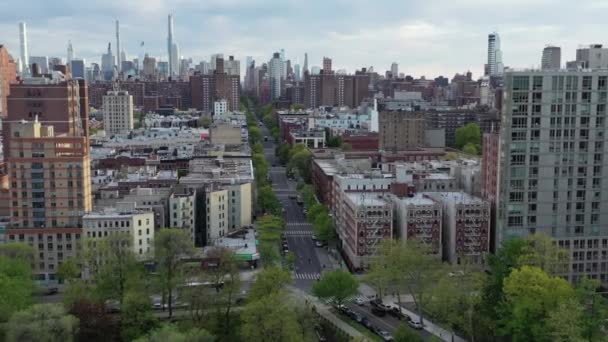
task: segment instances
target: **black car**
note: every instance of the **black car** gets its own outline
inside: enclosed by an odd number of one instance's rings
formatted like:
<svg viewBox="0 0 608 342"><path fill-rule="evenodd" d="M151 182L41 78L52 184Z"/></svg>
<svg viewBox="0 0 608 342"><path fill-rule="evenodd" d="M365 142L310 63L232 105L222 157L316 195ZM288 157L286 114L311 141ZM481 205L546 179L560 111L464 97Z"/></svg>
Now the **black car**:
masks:
<svg viewBox="0 0 608 342"><path fill-rule="evenodd" d="M373 314L379 317L383 317L386 316L386 312L388 311L379 308L377 307L372 307L371 310L372 314Z"/></svg>
<svg viewBox="0 0 608 342"><path fill-rule="evenodd" d="M385 311L389 311L391 308L383 304L381 300L380 299L376 299L371 301L370 302L371 306Z"/></svg>
<svg viewBox="0 0 608 342"><path fill-rule="evenodd" d="M408 321L409 320L409 316L403 313L399 308L395 307L394 307L389 310L388 309L388 314L400 320L404 320Z"/></svg>
<svg viewBox="0 0 608 342"><path fill-rule="evenodd" d="M367 317L363 316L360 323L364 326L369 329L372 329L373 327L373 326Z"/></svg>

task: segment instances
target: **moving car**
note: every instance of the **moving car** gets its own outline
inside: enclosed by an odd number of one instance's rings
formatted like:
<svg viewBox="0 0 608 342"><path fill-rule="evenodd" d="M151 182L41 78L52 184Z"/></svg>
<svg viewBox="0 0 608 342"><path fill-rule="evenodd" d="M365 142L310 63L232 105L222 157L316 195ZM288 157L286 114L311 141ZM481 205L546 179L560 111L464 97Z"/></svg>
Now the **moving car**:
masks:
<svg viewBox="0 0 608 342"><path fill-rule="evenodd" d="M405 314L397 307L392 307L388 312L390 315L400 320L406 319L404 320L410 320L409 316Z"/></svg>
<svg viewBox="0 0 608 342"><path fill-rule="evenodd" d="M287 197L290 199L297 199L297 195L293 194L292 194Z"/></svg>
<svg viewBox="0 0 608 342"><path fill-rule="evenodd" d="M372 315L373 314L379 317L383 317L387 315L386 314L387 311L374 306L374 307L371 308Z"/></svg>
<svg viewBox="0 0 608 342"><path fill-rule="evenodd" d="M378 330L380 331L376 331L376 334L380 336L384 341L393 341L393 336L388 333L389 332L382 330Z"/></svg>
<svg viewBox="0 0 608 342"><path fill-rule="evenodd" d="M419 321L409 320L408 323L409 326L415 329L420 330L424 327L423 326Z"/></svg>

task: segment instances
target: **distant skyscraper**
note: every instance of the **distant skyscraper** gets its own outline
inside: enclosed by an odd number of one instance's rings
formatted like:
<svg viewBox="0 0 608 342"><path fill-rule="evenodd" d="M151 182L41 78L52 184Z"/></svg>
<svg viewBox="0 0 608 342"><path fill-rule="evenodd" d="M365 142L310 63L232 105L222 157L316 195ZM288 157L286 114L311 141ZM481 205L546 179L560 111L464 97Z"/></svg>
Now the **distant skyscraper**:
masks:
<svg viewBox="0 0 608 342"><path fill-rule="evenodd" d="M320 74L321 68L317 66L312 66L311 69L311 73L312 75L316 75Z"/></svg>
<svg viewBox="0 0 608 342"><path fill-rule="evenodd" d="M332 72L332 62L331 58L325 57L323 59L323 73L326 74L331 74Z"/></svg>
<svg viewBox="0 0 608 342"><path fill-rule="evenodd" d="M270 85L270 100L274 101L279 99L281 95L281 88L282 70L283 64L280 57L280 55L277 51L273 56L269 63Z"/></svg>
<svg viewBox="0 0 608 342"><path fill-rule="evenodd" d="M115 89L107 92L107 93L103 98L103 113L104 129L107 134L114 134L127 133L133 129L134 122L133 115L133 97L127 91Z"/></svg>
<svg viewBox="0 0 608 342"><path fill-rule="evenodd" d="M210 66L211 70L216 70L217 62L218 59L223 59L223 54L219 53L217 54L212 54L210 58Z"/></svg>
<svg viewBox="0 0 608 342"><path fill-rule="evenodd" d="M250 67L253 61L253 60L252 56L247 56L246 59L246 69Z"/></svg>
<svg viewBox="0 0 608 342"><path fill-rule="evenodd" d="M300 73L300 66L299 64L295 64L294 67L294 77L296 81L300 81L301 78Z"/></svg>
<svg viewBox="0 0 608 342"><path fill-rule="evenodd" d="M71 41L68 41L67 54L67 65L70 65L71 62L74 58L74 52L73 47Z"/></svg>
<svg viewBox="0 0 608 342"><path fill-rule="evenodd" d="M391 65L391 73L393 78L398 78L399 74L398 68L398 64L395 62L394 61Z"/></svg>
<svg viewBox="0 0 608 342"><path fill-rule="evenodd" d="M282 65L281 70L281 75L282 79L286 79L287 75L287 67L285 55L285 51L286 50L282 49L280 51L280 57Z"/></svg>
<svg viewBox="0 0 608 342"><path fill-rule="evenodd" d="M306 52L305 54L303 68L302 72L305 73L309 71L308 68L308 55Z"/></svg>
<svg viewBox="0 0 608 342"><path fill-rule="evenodd" d="M72 78L77 79L75 78L80 78L84 79L85 77L85 60L83 59L73 59L70 64L70 68L72 76Z"/></svg>
<svg viewBox="0 0 608 342"><path fill-rule="evenodd" d="M179 74L180 66L180 59L178 43L174 42L172 48L171 53L171 57L169 61L169 76L174 77L178 75Z"/></svg>
<svg viewBox="0 0 608 342"><path fill-rule="evenodd" d="M29 61L28 47L27 36L27 30L25 22L20 22L19 25L20 38L20 42L21 62L22 68L21 72L26 75L29 75L29 71L30 66Z"/></svg>
<svg viewBox="0 0 608 342"><path fill-rule="evenodd" d="M168 31L167 46L167 50L169 65L169 73L172 74L173 72L172 68L173 64L173 59L172 59L174 49L173 34L173 15L169 13L168 18Z"/></svg>
<svg viewBox="0 0 608 342"><path fill-rule="evenodd" d="M541 70L553 70L560 69L561 65L561 48L554 46L548 46L543 49L543 52L541 62Z"/></svg>
<svg viewBox="0 0 608 342"><path fill-rule="evenodd" d="M101 67L101 71L103 75L103 79L106 80L112 80L114 76L115 60L114 56L113 56L111 47L111 43L108 43L108 46L107 53L102 55Z"/></svg>
<svg viewBox="0 0 608 342"><path fill-rule="evenodd" d="M488 35L488 60L487 62L489 75L492 76L501 75L503 72L502 54L499 34L495 32Z"/></svg>
<svg viewBox="0 0 608 342"><path fill-rule="evenodd" d="M116 47L116 64L118 72L122 71L121 70L121 57L120 40L119 21L117 20L115 21Z"/></svg>

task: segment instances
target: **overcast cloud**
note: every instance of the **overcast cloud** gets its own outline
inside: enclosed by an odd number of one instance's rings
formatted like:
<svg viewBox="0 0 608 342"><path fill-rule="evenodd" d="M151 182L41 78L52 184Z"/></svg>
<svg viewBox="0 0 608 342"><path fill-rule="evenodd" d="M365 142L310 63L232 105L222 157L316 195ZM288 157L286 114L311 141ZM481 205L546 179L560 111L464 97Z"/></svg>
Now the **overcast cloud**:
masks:
<svg viewBox="0 0 608 342"><path fill-rule="evenodd" d="M376 71L384 72L393 61L399 63L400 71L410 75L433 77L471 70L476 76L480 74L486 59L487 34L496 30L501 36L504 64L513 67L531 67L539 65L542 48L548 43L562 47L562 63L574 58L576 47L581 44L605 43L607 0L378 0L245 0L105 0L101 1L31 0L12 1L0 0L0 44L6 44L14 57L19 56L18 21L27 21L30 56L58 56L65 59L68 39L72 41L76 57L99 63L101 54L105 52L108 42L115 44L114 20L121 20L121 43L130 59L148 53L166 60L167 15L173 12L175 20L175 39L178 43L182 57L190 57L197 63L215 53L234 55L243 62L249 54L260 64L269 60L273 52L284 48L288 59L302 63L304 52L309 52L310 65L321 65L322 56L332 57L334 69L345 69L351 72L361 67L373 66Z"/></svg>

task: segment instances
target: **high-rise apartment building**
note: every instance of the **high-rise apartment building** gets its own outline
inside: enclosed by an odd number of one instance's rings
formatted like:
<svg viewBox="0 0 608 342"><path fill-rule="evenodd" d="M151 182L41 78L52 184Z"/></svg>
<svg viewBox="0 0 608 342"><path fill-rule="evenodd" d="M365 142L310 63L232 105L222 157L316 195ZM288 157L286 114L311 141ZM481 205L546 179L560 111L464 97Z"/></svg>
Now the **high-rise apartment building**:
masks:
<svg viewBox="0 0 608 342"><path fill-rule="evenodd" d="M501 50L500 37L498 33L495 32L488 35L488 59L487 63L488 67L488 74L491 76L501 75L503 72L502 51Z"/></svg>
<svg viewBox="0 0 608 342"><path fill-rule="evenodd" d="M169 74L172 75L174 71L172 70L173 62L173 53L174 49L173 34L174 25L173 24L173 15L169 13L168 18L168 27L167 48L167 52L169 64Z"/></svg>
<svg viewBox="0 0 608 342"><path fill-rule="evenodd" d="M554 46L546 46L543 50L541 61L541 70L557 70L561 68L561 48Z"/></svg>
<svg viewBox="0 0 608 342"><path fill-rule="evenodd" d="M192 106L200 110L210 113L214 110L214 102L220 99L225 99L228 103L228 110L235 111L239 109L240 91L240 77L237 75L229 75L224 70L224 62L222 58L216 58L216 67L213 73L204 75L198 74L190 77L190 85L192 101Z"/></svg>
<svg viewBox="0 0 608 342"><path fill-rule="evenodd" d="M157 80L156 63L156 59L153 57L151 57L147 54L146 53L143 62L143 71L142 73L143 79L148 80Z"/></svg>
<svg viewBox="0 0 608 342"><path fill-rule="evenodd" d="M566 248L570 253L571 266L568 278L575 282L585 275L598 280L608 285L608 198L608 174L606 122L606 108L608 104L608 71L602 70L588 71L547 71L506 72L504 87L505 91L500 138L501 151L498 178L498 207L496 233L497 246L509 238L526 236L536 233L543 233L555 238L560 247Z"/></svg>
<svg viewBox="0 0 608 342"><path fill-rule="evenodd" d="M323 60L323 73L325 74L329 74L333 73L332 68L332 59L327 57L324 57Z"/></svg>
<svg viewBox="0 0 608 342"><path fill-rule="evenodd" d="M10 93L10 84L16 82L17 69L17 65L13 58L9 53L6 47L0 44L0 118L6 118L7 114L7 98Z"/></svg>
<svg viewBox="0 0 608 342"><path fill-rule="evenodd" d="M9 241L29 243L36 249L34 265L34 272L38 281L54 281L58 268L63 261L75 256L82 226L82 216L92 209L89 146L88 138L82 129L71 135L56 135L53 125L43 125L35 118L31 121L9 121L9 129L6 134L11 142L10 148L4 153L10 180L10 204L11 220L10 227L6 232Z"/></svg>
<svg viewBox="0 0 608 342"><path fill-rule="evenodd" d="M104 129L107 135L126 133L132 130L134 126L133 111L133 96L124 90L114 90L108 92L103 98L103 115Z"/></svg>
<svg viewBox="0 0 608 342"><path fill-rule="evenodd" d="M275 101L279 99L281 95L282 67L283 69L281 58L278 52L274 53L273 58L269 61L268 68L269 66L270 84L270 97L271 101Z"/></svg>
<svg viewBox="0 0 608 342"><path fill-rule="evenodd" d="M593 44L586 47L578 48L576 51L576 61L571 61L566 63L568 69L608 69L608 48L604 48L602 44Z"/></svg>

